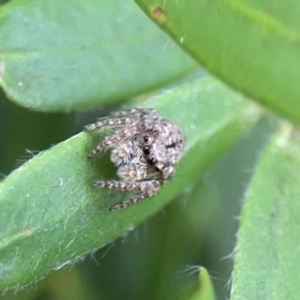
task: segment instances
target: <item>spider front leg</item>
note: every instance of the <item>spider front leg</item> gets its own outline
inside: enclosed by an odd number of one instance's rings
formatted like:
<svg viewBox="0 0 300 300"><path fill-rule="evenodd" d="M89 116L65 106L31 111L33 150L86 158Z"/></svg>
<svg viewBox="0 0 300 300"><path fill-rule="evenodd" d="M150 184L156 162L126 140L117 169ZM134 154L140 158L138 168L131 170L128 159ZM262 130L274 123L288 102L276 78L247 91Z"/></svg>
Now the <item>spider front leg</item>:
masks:
<svg viewBox="0 0 300 300"><path fill-rule="evenodd" d="M156 180L149 180L133 182L119 181L106 181L101 180L95 181L93 183L94 186L99 186L99 187L113 190L126 191L135 191L138 193L126 201L125 200L110 207L109 210L116 210L130 206L131 206L141 201L146 198L154 196L159 190L161 186L160 182Z"/></svg>
<svg viewBox="0 0 300 300"><path fill-rule="evenodd" d="M130 127L122 129L116 132L112 135L105 137L105 139L99 144L91 152L88 156L88 158L93 158L99 154L107 150L108 149L113 147L122 141L124 141L128 139L134 135L137 129L135 126L130 126Z"/></svg>
<svg viewBox="0 0 300 300"><path fill-rule="evenodd" d="M146 198L151 197L141 193L138 193L138 194L134 196L127 200L125 200L119 203L112 205L109 209L109 211L122 209L133 205L138 203Z"/></svg>
<svg viewBox="0 0 300 300"><path fill-rule="evenodd" d="M144 130L147 129L151 129L153 128L153 124L159 120L160 119L155 109L149 108L132 108L134 109L130 109L122 111L112 112L111 115L113 118L118 117L116 118L124 117L135 118L139 118Z"/></svg>
<svg viewBox="0 0 300 300"><path fill-rule="evenodd" d="M127 117L123 117L119 118L110 118L102 120L100 120L97 122L85 126L85 130L90 131L97 130L95 129L100 129L105 127L112 128L116 128L128 126L133 126L138 124L138 121L132 119Z"/></svg>
<svg viewBox="0 0 300 300"><path fill-rule="evenodd" d="M159 118L157 113L155 109L149 108L132 108L134 109L130 109L121 111L112 112L111 115L113 117L139 117L146 116L144 115L150 116L154 119L158 119Z"/></svg>

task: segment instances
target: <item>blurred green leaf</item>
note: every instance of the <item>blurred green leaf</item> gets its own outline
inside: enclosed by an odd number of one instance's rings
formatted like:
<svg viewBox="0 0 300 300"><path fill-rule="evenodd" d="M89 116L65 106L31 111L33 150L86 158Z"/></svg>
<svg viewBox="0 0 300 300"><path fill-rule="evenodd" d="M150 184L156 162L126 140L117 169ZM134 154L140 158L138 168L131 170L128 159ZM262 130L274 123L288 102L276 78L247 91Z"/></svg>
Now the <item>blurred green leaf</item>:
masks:
<svg viewBox="0 0 300 300"><path fill-rule="evenodd" d="M16 286L41 277L51 270L55 270L73 262L84 255L108 243L160 209L196 179L243 135L245 131L252 127L261 115L261 110L253 104L214 79L209 78L184 85L146 100L137 100L134 104L156 108L162 116L173 119L181 125L187 136L187 143L185 156L177 167L177 174L171 183L167 183L157 196L140 204L124 210L109 212L108 209L111 205L124 199L124 193L95 188L91 184L92 180L99 178L110 178L115 172L107 154L91 162L86 156L98 141L98 137L88 133L81 133L37 156L15 171L0 184L0 290Z"/></svg>
<svg viewBox="0 0 300 300"><path fill-rule="evenodd" d="M182 288L195 279L188 274L200 271L198 266L186 266L187 262L197 261L199 257L199 249L202 248L206 233L216 212L220 206L220 197L215 183L211 179L204 176L185 189L175 200L173 205L169 205L165 210L166 217L156 230L159 234L155 236L155 242L159 245L157 251L149 255L150 265L159 266L159 272L157 268L153 271L148 272L147 284L149 292L147 293L148 299L162 300L173 299L182 291Z"/></svg>
<svg viewBox="0 0 300 300"><path fill-rule="evenodd" d="M105 102L119 100L148 90L171 81L189 72L196 66L194 61L183 52L179 47L148 19L132 1L104 0L88 0L84 1L76 0L15 0L1 7L0 18L0 83L9 97L18 104L37 110L46 111L65 111L91 107Z"/></svg>
<svg viewBox="0 0 300 300"><path fill-rule="evenodd" d="M243 211L237 245L232 288L232 300L263 299L299 299L300 295L299 272L300 259L299 244L300 204L299 170L300 166L300 141L299 134L289 125L284 125L282 130L272 141L263 154L257 168L256 173L248 190L246 201Z"/></svg>
<svg viewBox="0 0 300 300"><path fill-rule="evenodd" d="M199 281L190 288L183 296L178 299L182 300L216 300L215 296L213 286L209 275L207 271L204 267L200 267L199 270Z"/></svg>
<svg viewBox="0 0 300 300"><path fill-rule="evenodd" d="M300 2L294 0L280 1L256 0L182 0L176 1L154 0L135 0L154 21L155 21L205 67L228 83L288 118L300 124L300 109L294 109L300 106L300 87L299 83L300 73L300 50L299 46L300 38L300 20L298 12L300 8Z"/></svg>

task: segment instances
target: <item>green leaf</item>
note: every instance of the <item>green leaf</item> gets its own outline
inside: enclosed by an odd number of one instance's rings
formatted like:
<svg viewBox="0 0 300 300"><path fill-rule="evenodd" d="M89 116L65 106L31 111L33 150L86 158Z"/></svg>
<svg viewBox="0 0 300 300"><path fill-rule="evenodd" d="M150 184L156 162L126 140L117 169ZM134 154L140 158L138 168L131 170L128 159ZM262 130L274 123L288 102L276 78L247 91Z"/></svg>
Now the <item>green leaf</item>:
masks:
<svg viewBox="0 0 300 300"><path fill-rule="evenodd" d="M97 143L100 138L90 133L81 133L33 158L6 178L0 185L0 290L16 286L44 276L51 270L56 270L76 260L86 254L108 243L156 212L196 179L243 135L245 131L252 127L261 115L261 110L253 104L214 79L208 79L186 84L146 100L137 100L134 104L156 108L161 115L174 120L181 125L187 136L186 154L176 168L177 174L172 182L166 184L156 196L130 208L109 213L108 208L128 196L121 192L95 188L91 184L92 180L99 178L111 178L115 171L109 160L108 154L94 160L88 160L87 155Z"/></svg>
<svg viewBox="0 0 300 300"><path fill-rule="evenodd" d="M119 100L148 90L171 81L191 71L196 66L193 60L184 53L179 47L148 19L132 1L104 0L88 0L84 1L76 0L15 0L1 7L0 18L0 83L9 97L18 104L37 110L46 111L72 110L96 106L104 102Z"/></svg>
<svg viewBox="0 0 300 300"><path fill-rule="evenodd" d="M148 292L148 299L177 299L178 294L182 294L182 287L186 285L186 281L194 283L194 278L189 275L200 272L202 277L202 270L197 266L186 266L183 270L179 271L177 266L181 269L188 262L196 261L199 257L199 250L205 242L206 230L210 230L212 221L218 214L217 213L220 206L221 197L218 192L216 182L212 181L211 176L207 176L208 172L206 172L205 176L196 181L176 197L174 205L169 205L164 210L167 218L163 218L163 222L155 226L159 229L160 235L155 236L155 241L159 245L159 249L150 255L148 265L152 265L159 266L159 271L151 272L147 279L147 286L149 284L150 296ZM198 281L187 291L188 295L193 294L206 291L206 285L199 287ZM146 243L152 243L148 239ZM144 259L148 260L145 254ZM184 296L179 299L186 299ZM180 277L178 271L182 274Z"/></svg>
<svg viewBox="0 0 300 300"><path fill-rule="evenodd" d="M215 296L213 286L209 275L207 271L204 267L200 267L199 270L199 281L187 291L184 295L179 298L181 300L216 300Z"/></svg>
<svg viewBox="0 0 300 300"><path fill-rule="evenodd" d="M154 0L135 0L154 21L155 21L205 67L231 85L290 119L300 124L300 110L295 108L300 106L300 87L299 83L300 73L300 50L299 46L300 38L300 20L298 12L300 8L300 2L291 0L283 1L253 0L180 0L176 1Z"/></svg>
<svg viewBox="0 0 300 300"><path fill-rule="evenodd" d="M245 300L250 299L299 299L300 295L299 273L300 257L299 253L300 195L299 180L300 158L300 143L299 134L289 125L285 125L279 134L274 138L265 151L257 167L256 173L248 190L246 202L243 210L236 252L236 260L234 268L232 291L232 300L241 299Z"/></svg>

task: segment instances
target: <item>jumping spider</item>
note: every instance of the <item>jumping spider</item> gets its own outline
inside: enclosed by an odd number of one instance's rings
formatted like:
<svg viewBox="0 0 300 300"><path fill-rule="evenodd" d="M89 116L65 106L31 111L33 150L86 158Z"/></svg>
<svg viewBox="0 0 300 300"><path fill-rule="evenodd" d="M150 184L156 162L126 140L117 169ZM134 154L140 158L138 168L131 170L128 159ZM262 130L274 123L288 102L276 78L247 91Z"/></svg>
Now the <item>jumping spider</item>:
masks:
<svg viewBox="0 0 300 300"><path fill-rule="evenodd" d="M93 182L93 185L103 188L124 191L132 191L136 193L129 199L116 204L110 207L110 210L115 210L127 207L137 203L146 198L154 196L165 182L171 179L175 173L174 165L180 160L184 152L185 140L185 135L179 126L170 120L160 118L155 109L145 108L135 108L127 110L114 112L107 117L85 127L86 131L91 131L103 128L111 128L113 131L111 135L106 136L103 140L87 157L91 158L111 148L111 154L110 159L118 168L117 173L121 180L119 181L110 181L98 180Z"/></svg>

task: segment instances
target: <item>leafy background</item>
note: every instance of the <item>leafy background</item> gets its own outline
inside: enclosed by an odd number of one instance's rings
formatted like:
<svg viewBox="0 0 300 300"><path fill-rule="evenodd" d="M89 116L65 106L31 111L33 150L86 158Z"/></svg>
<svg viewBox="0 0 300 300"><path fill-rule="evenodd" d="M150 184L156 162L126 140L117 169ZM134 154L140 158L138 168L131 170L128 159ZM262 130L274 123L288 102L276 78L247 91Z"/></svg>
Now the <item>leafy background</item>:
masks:
<svg viewBox="0 0 300 300"><path fill-rule="evenodd" d="M291 122L299 123L299 20L297 16L298 2L289 0L284 3L264 1L220 0L153 1L149 0L124 1L68 0L59 1L15 0L1 3L0 12L0 83L3 89L0 100L0 171L3 177L0 187L0 287L4 299L228 299L299 299L300 289L297 279L299 248L298 228L300 223L298 202L299 134ZM177 168L177 175L156 197L127 210L111 213L106 208L124 197L121 193L96 190L89 185L92 179L115 176L107 155L92 162L86 161L86 155L103 134L80 133L84 125L123 106L153 106L164 116L175 120L182 126L188 138L186 154ZM209 74L208 70L231 86L234 90ZM51 149L40 155L40 150Z"/></svg>

